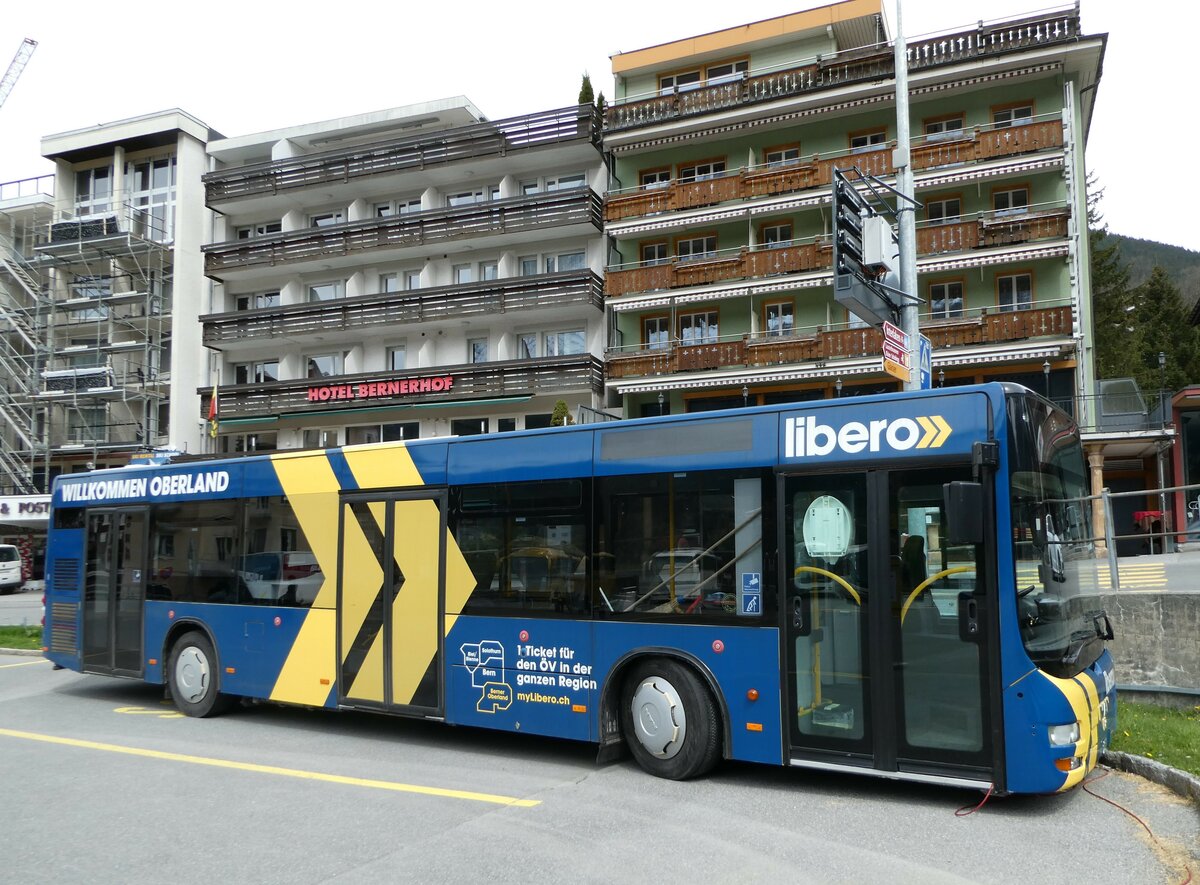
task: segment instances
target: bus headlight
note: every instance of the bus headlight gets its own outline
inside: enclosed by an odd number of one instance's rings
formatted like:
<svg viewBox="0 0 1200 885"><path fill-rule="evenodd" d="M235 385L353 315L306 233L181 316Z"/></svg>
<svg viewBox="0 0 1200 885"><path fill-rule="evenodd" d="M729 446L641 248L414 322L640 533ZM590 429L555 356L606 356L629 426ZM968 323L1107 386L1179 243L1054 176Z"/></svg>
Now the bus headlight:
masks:
<svg viewBox="0 0 1200 885"><path fill-rule="evenodd" d="M1078 742L1080 738L1080 726L1078 721L1069 724L1050 726L1049 731L1049 740L1051 745L1057 747L1063 747L1072 745Z"/></svg>

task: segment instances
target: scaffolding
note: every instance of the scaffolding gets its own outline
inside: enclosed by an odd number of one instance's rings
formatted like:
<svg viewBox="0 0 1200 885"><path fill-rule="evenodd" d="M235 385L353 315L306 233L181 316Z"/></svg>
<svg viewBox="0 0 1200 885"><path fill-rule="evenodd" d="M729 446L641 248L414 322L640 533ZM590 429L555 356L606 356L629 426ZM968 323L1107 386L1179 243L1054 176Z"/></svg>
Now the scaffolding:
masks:
<svg viewBox="0 0 1200 885"><path fill-rule="evenodd" d="M0 368L10 380L0 400L0 483L15 492L45 492L57 471L126 464L130 455L165 442L173 264L169 209L114 203L89 206L87 215L47 209L34 214L24 210L25 200L0 200L0 221L7 230L0 234L0 307L5 329Z"/></svg>

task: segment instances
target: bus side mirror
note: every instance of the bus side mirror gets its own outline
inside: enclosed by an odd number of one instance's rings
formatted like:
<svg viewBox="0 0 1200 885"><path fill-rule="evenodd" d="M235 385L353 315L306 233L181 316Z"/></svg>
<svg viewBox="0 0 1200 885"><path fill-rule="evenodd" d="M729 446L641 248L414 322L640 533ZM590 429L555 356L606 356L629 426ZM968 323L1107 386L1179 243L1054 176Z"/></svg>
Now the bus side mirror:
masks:
<svg viewBox="0 0 1200 885"><path fill-rule="evenodd" d="M981 483L957 481L943 484L944 509L947 523L943 526L943 534L947 545L978 544L984 542L983 521L983 491Z"/></svg>

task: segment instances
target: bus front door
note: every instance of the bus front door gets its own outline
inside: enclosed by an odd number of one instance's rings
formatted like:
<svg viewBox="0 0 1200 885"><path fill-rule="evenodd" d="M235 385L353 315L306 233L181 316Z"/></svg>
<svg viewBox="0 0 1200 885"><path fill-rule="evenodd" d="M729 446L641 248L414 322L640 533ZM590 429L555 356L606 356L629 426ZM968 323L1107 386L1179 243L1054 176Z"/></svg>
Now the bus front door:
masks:
<svg viewBox="0 0 1200 885"><path fill-rule="evenodd" d="M140 510L93 510L88 512L86 563L83 610L83 671L140 677L143 671L143 605L145 594L147 535L146 511Z"/></svg>
<svg viewBox="0 0 1200 885"><path fill-rule="evenodd" d="M780 549L786 677L783 718L789 723L792 764L820 768L849 766L912 779L980 786L994 783L998 767L990 656L995 644L994 587L983 545L952 546L946 542L942 483L972 478L969 466L780 476Z"/></svg>
<svg viewBox="0 0 1200 885"><path fill-rule="evenodd" d="M436 717L443 714L442 658L443 652L441 625L444 606L445 540L446 536L444 496L421 493L360 494L343 498L340 531L337 604L339 671L339 699L343 705Z"/></svg>

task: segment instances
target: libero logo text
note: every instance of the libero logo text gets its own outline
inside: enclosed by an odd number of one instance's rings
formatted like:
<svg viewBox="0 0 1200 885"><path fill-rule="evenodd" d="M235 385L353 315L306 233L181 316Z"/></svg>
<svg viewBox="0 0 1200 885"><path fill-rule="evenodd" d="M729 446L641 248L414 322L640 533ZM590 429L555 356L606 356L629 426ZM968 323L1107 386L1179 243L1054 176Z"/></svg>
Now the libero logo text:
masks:
<svg viewBox="0 0 1200 885"><path fill-rule="evenodd" d="M785 458L817 457L828 455L836 451L847 454L856 454L864 452L899 451L940 448L950 436L952 428L940 415L868 420L867 422L851 421L835 425L825 424L816 416L787 418L785 422Z"/></svg>

